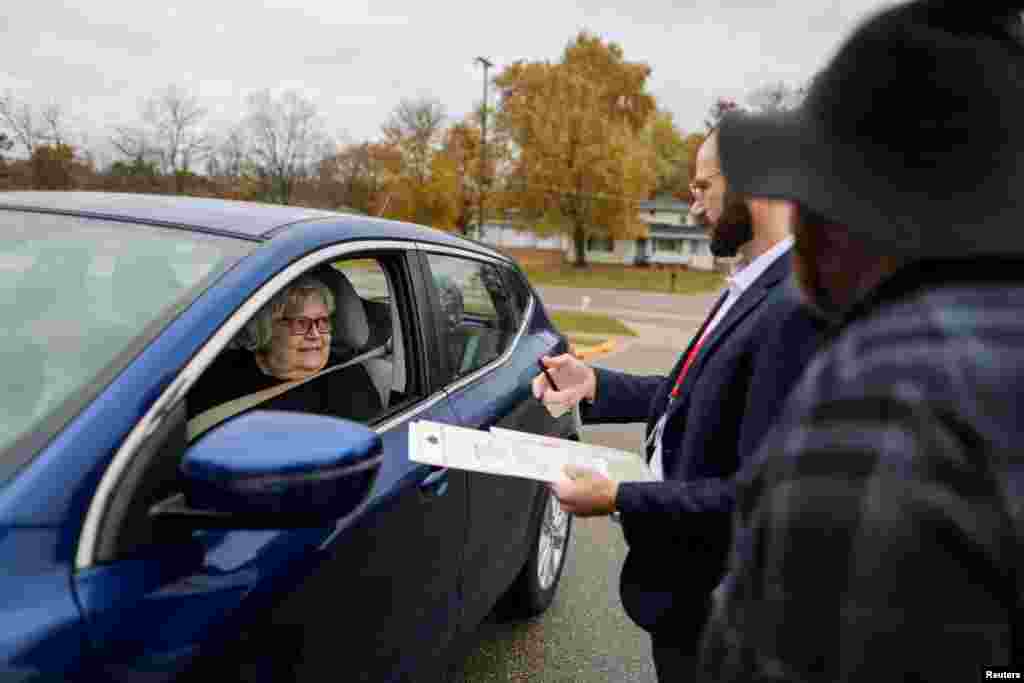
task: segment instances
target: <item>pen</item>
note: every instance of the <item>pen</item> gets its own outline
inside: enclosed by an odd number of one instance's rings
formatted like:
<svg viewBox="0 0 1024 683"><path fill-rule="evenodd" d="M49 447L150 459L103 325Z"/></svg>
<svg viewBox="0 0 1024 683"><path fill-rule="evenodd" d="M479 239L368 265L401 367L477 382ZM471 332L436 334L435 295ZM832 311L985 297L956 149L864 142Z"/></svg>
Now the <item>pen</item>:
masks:
<svg viewBox="0 0 1024 683"><path fill-rule="evenodd" d="M554 391L559 391L558 387L549 373L542 360L538 359L537 363L549 383L551 387Z"/></svg>

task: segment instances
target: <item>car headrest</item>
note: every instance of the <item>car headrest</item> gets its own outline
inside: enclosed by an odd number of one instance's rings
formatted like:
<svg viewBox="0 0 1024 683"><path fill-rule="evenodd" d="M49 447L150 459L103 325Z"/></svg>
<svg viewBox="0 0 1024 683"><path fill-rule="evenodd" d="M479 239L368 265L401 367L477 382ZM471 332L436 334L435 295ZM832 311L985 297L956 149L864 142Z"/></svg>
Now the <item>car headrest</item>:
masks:
<svg viewBox="0 0 1024 683"><path fill-rule="evenodd" d="M443 323L448 331L453 330L461 324L464 316L464 304L462 291L454 280L447 276L434 277L443 316Z"/></svg>
<svg viewBox="0 0 1024 683"><path fill-rule="evenodd" d="M368 319L362 301L350 281L343 273L332 267L324 267L313 274L330 289L335 296L335 311L333 315L333 326L332 347L353 350L363 350L370 337L370 329Z"/></svg>

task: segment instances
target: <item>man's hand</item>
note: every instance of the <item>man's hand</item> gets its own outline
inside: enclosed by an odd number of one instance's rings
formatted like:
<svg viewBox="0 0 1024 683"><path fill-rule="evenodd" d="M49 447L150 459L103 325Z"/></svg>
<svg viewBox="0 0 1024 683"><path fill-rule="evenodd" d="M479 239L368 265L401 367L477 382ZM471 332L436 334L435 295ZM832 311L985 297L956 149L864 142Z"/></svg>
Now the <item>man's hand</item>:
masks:
<svg viewBox="0 0 1024 683"><path fill-rule="evenodd" d="M572 407L585 398L593 401L596 394L596 376L595 371L577 358L567 353L554 357L544 356L540 360L547 369L559 390L554 390L543 373L537 375L532 382L533 396L544 403L555 404L563 404Z"/></svg>
<svg viewBox="0 0 1024 683"><path fill-rule="evenodd" d="M564 470L565 478L551 484L552 490L560 502L563 510L581 517L609 515L616 510L617 483L603 476L595 470L571 465L567 465Z"/></svg>

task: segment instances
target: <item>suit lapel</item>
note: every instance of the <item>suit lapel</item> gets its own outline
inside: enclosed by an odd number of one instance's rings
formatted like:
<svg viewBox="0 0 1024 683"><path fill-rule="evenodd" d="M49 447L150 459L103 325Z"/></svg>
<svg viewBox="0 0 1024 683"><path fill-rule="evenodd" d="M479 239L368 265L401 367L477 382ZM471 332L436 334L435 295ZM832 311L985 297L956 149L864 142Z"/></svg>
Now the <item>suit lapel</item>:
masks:
<svg viewBox="0 0 1024 683"><path fill-rule="evenodd" d="M674 413L684 405L689 403L690 387L702 370L707 360L721 342L726 338L730 331L754 310L768 294L770 290L789 275L791 267L791 255L788 251L780 257L745 290L736 303L732 305L724 317L710 334L709 338L705 341L693 363L688 371L681 388L680 398L670 408L670 413Z"/></svg>

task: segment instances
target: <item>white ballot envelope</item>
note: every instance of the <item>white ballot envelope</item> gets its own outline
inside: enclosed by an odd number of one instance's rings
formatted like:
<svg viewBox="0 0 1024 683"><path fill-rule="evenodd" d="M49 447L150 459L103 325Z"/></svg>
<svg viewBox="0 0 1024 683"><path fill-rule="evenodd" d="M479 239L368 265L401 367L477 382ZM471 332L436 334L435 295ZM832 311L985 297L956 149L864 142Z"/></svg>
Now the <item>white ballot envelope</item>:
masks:
<svg viewBox="0 0 1024 683"><path fill-rule="evenodd" d="M635 453L581 443L569 440L492 427L490 432L423 420L411 422L409 430L409 460L423 464L550 482L564 478L563 468L568 464L591 468L616 481L654 481L654 476L645 462Z"/></svg>

